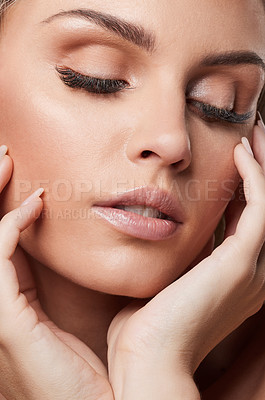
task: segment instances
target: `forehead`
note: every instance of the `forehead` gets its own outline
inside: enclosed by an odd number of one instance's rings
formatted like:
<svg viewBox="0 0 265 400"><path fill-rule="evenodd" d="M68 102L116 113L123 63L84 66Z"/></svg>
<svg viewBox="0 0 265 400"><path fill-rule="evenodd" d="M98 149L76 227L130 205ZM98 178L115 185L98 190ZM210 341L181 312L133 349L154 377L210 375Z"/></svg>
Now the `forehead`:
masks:
<svg viewBox="0 0 265 400"><path fill-rule="evenodd" d="M43 34L46 28L52 30L54 26L68 26L74 23L76 27L85 23L79 19L67 17L55 18L48 26L40 22L64 11L86 9L107 13L142 27L155 35L156 47L162 52L172 50L192 53L208 51L209 47L213 51L228 51L232 49L257 51L264 60L265 56L265 12L261 0L174 0L137 0L133 1L129 0L19 0L16 4L7 14L3 29L17 34L18 30L32 35Z"/></svg>

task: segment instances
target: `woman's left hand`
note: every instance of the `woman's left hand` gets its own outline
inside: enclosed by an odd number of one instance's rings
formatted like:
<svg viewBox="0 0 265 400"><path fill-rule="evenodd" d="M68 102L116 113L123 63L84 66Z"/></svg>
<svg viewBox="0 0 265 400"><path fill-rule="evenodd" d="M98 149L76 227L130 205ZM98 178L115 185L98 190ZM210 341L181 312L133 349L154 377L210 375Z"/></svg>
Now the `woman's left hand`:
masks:
<svg viewBox="0 0 265 400"><path fill-rule="evenodd" d="M133 302L115 317L110 327L108 336L109 352L109 373L116 400L136 398L140 400L148 398L157 399L199 399L200 395L192 379L194 372L200 363L213 348L250 316L254 314L262 307L265 297L265 266L264 257L259 257L265 236L265 133L255 125L253 137L253 148L256 159L249 154L242 144L237 145L234 152L235 164L243 180L246 200L246 205L242 213L238 212L228 225L224 242L207 257L187 273L159 293L149 302L141 300Z"/></svg>

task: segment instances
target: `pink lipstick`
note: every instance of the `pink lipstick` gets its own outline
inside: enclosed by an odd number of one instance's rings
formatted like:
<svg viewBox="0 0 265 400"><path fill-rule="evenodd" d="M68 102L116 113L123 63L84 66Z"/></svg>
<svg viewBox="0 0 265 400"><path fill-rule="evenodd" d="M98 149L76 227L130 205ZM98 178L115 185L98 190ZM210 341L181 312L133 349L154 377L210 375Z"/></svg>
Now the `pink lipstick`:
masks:
<svg viewBox="0 0 265 400"><path fill-rule="evenodd" d="M131 236L142 239L155 241L168 239L176 233L183 222L183 213L178 201L166 191L158 189L146 187L142 187L136 189L130 190L122 194L110 197L108 200L100 201L93 205L92 210L100 217L106 221L119 231Z"/></svg>

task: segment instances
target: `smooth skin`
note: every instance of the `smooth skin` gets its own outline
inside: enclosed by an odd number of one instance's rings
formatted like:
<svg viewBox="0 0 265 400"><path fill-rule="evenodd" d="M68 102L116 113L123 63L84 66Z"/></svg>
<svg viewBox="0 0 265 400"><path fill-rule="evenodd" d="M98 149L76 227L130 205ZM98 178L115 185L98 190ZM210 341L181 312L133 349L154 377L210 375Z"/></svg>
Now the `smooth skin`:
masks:
<svg viewBox="0 0 265 400"><path fill-rule="evenodd" d="M48 399L52 397L58 399L134 399L159 399L166 395L168 399L185 398L200 399L192 378L194 372L204 357L226 336L246 319L261 308L265 298L265 267L264 258L257 262L265 238L265 178L264 174L265 158L260 149L265 147L265 136L261 129L255 126L254 147L262 158L255 160L240 143L235 149L235 163L244 183L248 188L247 203L238 221L231 221L225 241L207 257L185 275L162 291L141 308L137 299L114 318L108 334L110 387L107 372L92 351L75 337L60 330L43 312L39 303L36 290L25 259L22 253L16 251L15 266L11 261L19 239L19 234L37 219L44 203L38 198L4 215L0 223L1 263L1 360L2 370L0 383L2 392L6 399ZM12 159L6 155L1 162L1 191L11 174ZM249 396L255 396L264 386L264 378Z"/></svg>
<svg viewBox="0 0 265 400"><path fill-rule="evenodd" d="M110 369L113 387L120 387L120 376L125 376L126 385L119 399L133 399L132 393L137 393L137 398L142 399L148 398L157 399L162 398L164 389L163 382L167 382L172 391L166 398L182 398L180 393L187 398L197 398L195 393L189 397L187 389L185 376L191 378L200 363L217 344L250 316L257 312L262 307L265 297L265 267L264 252L260 255L265 236L265 205L264 196L265 184L264 175L265 157L261 150L265 144L265 136L259 127L255 127L255 148L259 154L259 165L241 144L235 148L235 163L243 180L247 193L247 205L240 216L234 211L232 220L228 221L224 242L195 267L178 280L162 291L137 312L137 302L135 307L130 306L115 317L109 332L109 344L115 347L110 352L110 359L119 359L117 370ZM255 387L251 386L243 389L238 386L236 394L233 387L233 399L261 399L264 394L265 382L263 369L265 365L265 358L262 354L263 361L260 365ZM227 399L229 394L225 379L218 391L211 392L214 398ZM183 385L178 377L183 374ZM174 397L174 393L178 393L180 397ZM248 360L241 360L242 365ZM131 361L131 369L127 367ZM243 378L251 380L251 376ZM141 366L136 370L135 365ZM144 392L145 384L148 389ZM157 378L151 380L152 375Z"/></svg>
<svg viewBox="0 0 265 400"><path fill-rule="evenodd" d="M3 258L1 302L3 322L1 326L1 391L7 399L65 398L108 399L164 396L166 386L168 399L178 391L196 400L199 394L191 376L199 363L221 340L262 305L264 270L259 262L256 268L258 252L263 242L264 200L264 134L257 128L253 129L258 98L264 82L264 71L257 65L201 67L200 61L203 56L221 51L252 50L264 59L264 11L260 1L222 1L196 0L161 2L150 0L132 5L131 1L92 1L63 0L64 9L88 7L138 23L157 34L157 52L151 55L115 37L115 45L109 46L110 34L88 26L86 21L55 20L49 25L40 22L61 10L63 1L20 0L7 15L0 41L0 112L1 142L8 146L9 154L2 163L1 215ZM92 210L93 203L114 193L147 184L169 190L183 206L184 221L177 237L158 242L142 241L116 231L99 218L58 218L59 212ZM128 80L136 88L109 99L74 90L63 84L55 70L56 64L62 64L87 74ZM214 231L242 176L254 199L249 200L238 230L234 233L244 202L237 203L238 211L228 212L228 240L209 257ZM206 121L188 101L194 99L226 108L234 102L238 113L254 112L247 123L237 125ZM253 392L257 396L263 380L262 351L255 358L260 381L245 388L246 378L233 388L241 397ZM20 202L38 186L46 188L42 199L24 207L20 218L16 218ZM257 161L247 154L240 143L242 135L249 138ZM231 382L215 391L222 400L233 394ZM70 197L65 194L63 182L73 189ZM19 293L18 286L28 297L31 307ZM143 158L141 153L147 149L150 157ZM140 298L139 302L131 304L131 297ZM242 351L245 367L249 359ZM31 206L35 214L26 215ZM249 345L257 343L248 336ZM156 336L149 334L154 325ZM75 184L87 182L87 188ZM209 322L209 304L213 312ZM192 270L177 281L193 265ZM125 379L116 379L122 373Z"/></svg>

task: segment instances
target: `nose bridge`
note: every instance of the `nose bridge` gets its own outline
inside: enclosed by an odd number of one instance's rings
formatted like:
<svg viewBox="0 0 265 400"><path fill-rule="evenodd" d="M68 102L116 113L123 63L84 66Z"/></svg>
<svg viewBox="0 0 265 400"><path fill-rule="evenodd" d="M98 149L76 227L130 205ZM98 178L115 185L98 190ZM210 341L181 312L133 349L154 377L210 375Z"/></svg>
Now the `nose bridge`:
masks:
<svg viewBox="0 0 265 400"><path fill-rule="evenodd" d="M131 145L131 157L134 157L134 160L141 158L141 154L155 154L161 163L172 164L181 163L183 167L189 165L191 159L189 134L186 128L185 115L185 96L184 91L181 87L181 84L172 84L172 80L165 81L160 79L152 90L146 90L139 102L138 106L141 111L140 123L133 137Z"/></svg>
<svg viewBox="0 0 265 400"><path fill-rule="evenodd" d="M188 132L186 131L185 112L185 98L181 94L181 89L172 90L170 91L161 91L153 95L152 99L150 102L145 119L146 126L142 133L146 132L147 137L150 132L153 140L157 140L158 144L163 139L172 144L171 145L189 142Z"/></svg>
<svg viewBox="0 0 265 400"><path fill-rule="evenodd" d="M181 93L181 88L172 88L172 84L170 90L166 89L165 87L160 90L156 90L153 94L149 104L149 109L147 110L150 115L149 121L151 126L151 120L154 124L153 128L153 134L157 129L159 134L161 134L161 129L168 134L175 132L185 123L184 117L185 105L185 100Z"/></svg>

